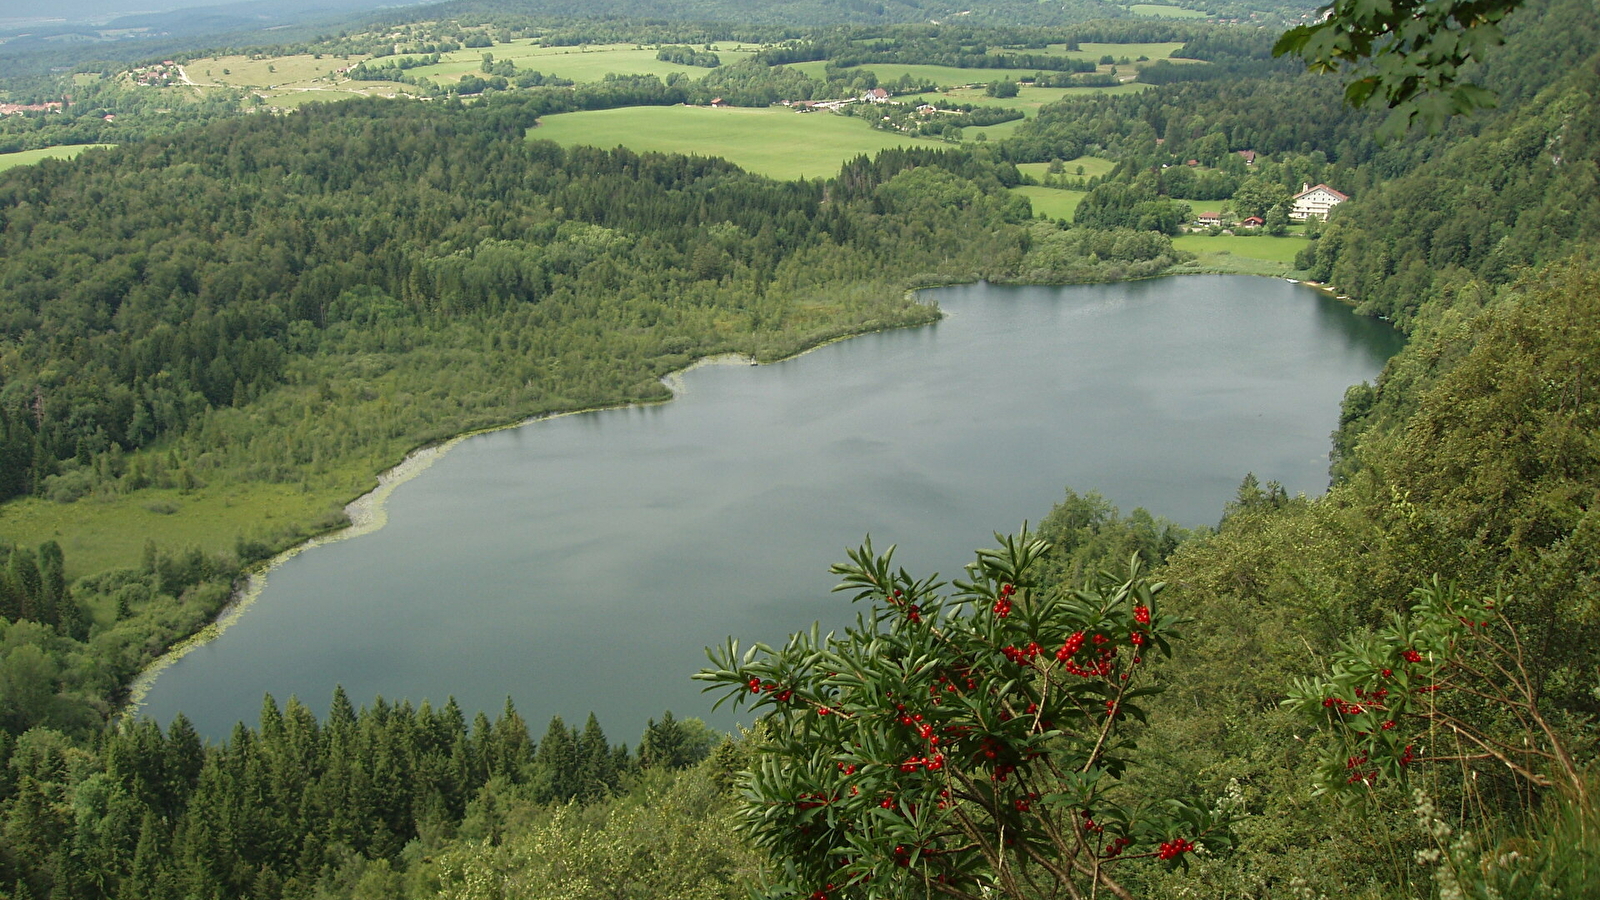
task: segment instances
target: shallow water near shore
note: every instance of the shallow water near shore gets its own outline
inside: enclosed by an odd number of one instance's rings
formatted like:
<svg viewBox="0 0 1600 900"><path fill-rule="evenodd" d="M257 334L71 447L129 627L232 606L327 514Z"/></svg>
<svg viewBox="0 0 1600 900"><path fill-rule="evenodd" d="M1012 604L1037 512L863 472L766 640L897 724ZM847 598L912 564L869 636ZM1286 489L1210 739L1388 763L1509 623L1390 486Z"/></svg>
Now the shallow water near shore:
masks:
<svg viewBox="0 0 1600 900"><path fill-rule="evenodd" d="M1214 524L1246 473L1313 495L1326 488L1328 443L1345 387L1375 377L1402 339L1308 287L1262 278L1201 276L1065 288L971 285L930 291L949 316L937 325L858 337L771 366L700 366L677 379L682 395L668 404L564 416L463 440L389 495L381 530L309 549L272 570L258 599L226 632L171 664L152 683L142 712L165 722L181 709L206 736L220 740L238 720L253 722L267 691L281 702L295 694L320 714L338 683L358 705L377 697L441 704L452 694L467 712L500 710L509 694L537 736L554 713L577 725L593 709L614 740L634 742L645 721L665 709L729 726L689 677L706 663L702 648L732 636L773 642L816 621L839 628L854 617L826 568L867 535L914 572L956 573L992 535L1043 517L1068 486L1190 525Z"/></svg>

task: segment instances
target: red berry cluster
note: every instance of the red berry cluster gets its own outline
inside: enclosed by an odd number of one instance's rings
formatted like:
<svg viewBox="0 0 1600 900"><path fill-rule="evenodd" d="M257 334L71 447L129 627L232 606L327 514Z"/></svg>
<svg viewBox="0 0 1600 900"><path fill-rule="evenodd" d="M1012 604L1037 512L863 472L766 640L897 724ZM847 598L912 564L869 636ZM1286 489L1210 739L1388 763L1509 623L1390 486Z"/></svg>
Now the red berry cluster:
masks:
<svg viewBox="0 0 1600 900"><path fill-rule="evenodd" d="M837 796L830 796L817 791L813 793L804 793L799 795L800 799L795 803L796 809L805 810L823 807L837 800Z"/></svg>
<svg viewBox="0 0 1600 900"><path fill-rule="evenodd" d="M1171 841L1162 843L1159 848L1158 857L1162 860L1169 860L1177 857L1184 853L1193 851L1195 849L1192 843L1182 838L1177 838Z"/></svg>
<svg viewBox="0 0 1600 900"><path fill-rule="evenodd" d="M1414 649L1408 649L1401 654L1404 660L1411 663L1419 663L1423 660L1420 653Z"/></svg>
<svg viewBox="0 0 1600 900"><path fill-rule="evenodd" d="M1012 607L1011 597L1015 594L1015 586L1008 583L1001 586L998 597L993 607L994 614L1000 618L1006 618L1011 611Z"/></svg>
<svg viewBox="0 0 1600 900"><path fill-rule="evenodd" d="M1352 784L1359 783L1370 785L1376 781L1379 774L1376 769L1366 770L1362 769L1368 762L1368 756L1364 752L1347 759L1346 768L1350 773L1347 778L1347 783Z"/></svg>
<svg viewBox="0 0 1600 900"><path fill-rule="evenodd" d="M1103 827L1094 821L1090 810L1083 810L1080 814L1083 819L1082 830L1086 833L1103 833Z"/></svg>
<svg viewBox="0 0 1600 900"><path fill-rule="evenodd" d="M778 684L771 682L763 682L757 678L751 678L747 684L751 693L758 694L764 692L771 693L777 702L788 702L792 697L792 691L787 689L781 689Z"/></svg>
<svg viewBox="0 0 1600 900"><path fill-rule="evenodd" d="M914 772L919 768L924 768L931 772L941 770L944 766L945 759L943 754L936 753L929 757L913 755L909 757L899 765L900 771L906 773Z"/></svg>
<svg viewBox="0 0 1600 900"><path fill-rule="evenodd" d="M1132 839L1126 836L1119 836L1112 841L1106 848L1102 855L1103 858L1114 858L1118 856L1132 843Z"/></svg>
<svg viewBox="0 0 1600 900"><path fill-rule="evenodd" d="M1134 618L1136 622L1142 625L1149 625L1151 621L1151 614L1149 608L1141 605L1134 607Z"/></svg>
<svg viewBox="0 0 1600 900"><path fill-rule="evenodd" d="M1079 665L1073 658L1082 650L1085 640L1085 632L1079 631L1069 636L1063 645L1056 653L1057 660L1062 662L1067 671L1080 677L1105 677L1111 673L1113 666L1112 661L1117 654L1117 648L1109 644L1109 638L1102 634L1095 634L1091 640L1098 648L1091 666Z"/></svg>
<svg viewBox="0 0 1600 900"><path fill-rule="evenodd" d="M1011 661L1019 665L1029 663L1044 652L1042 647L1036 642L1031 642L1021 649L1014 646L1008 646L1002 649L1002 653Z"/></svg>

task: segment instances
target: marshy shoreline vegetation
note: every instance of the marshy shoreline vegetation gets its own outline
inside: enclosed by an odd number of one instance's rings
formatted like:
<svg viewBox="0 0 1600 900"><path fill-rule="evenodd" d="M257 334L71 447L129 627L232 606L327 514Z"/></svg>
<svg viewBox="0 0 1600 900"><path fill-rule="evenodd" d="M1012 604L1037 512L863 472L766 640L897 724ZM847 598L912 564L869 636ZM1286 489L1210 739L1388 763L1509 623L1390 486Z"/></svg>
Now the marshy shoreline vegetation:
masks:
<svg viewBox="0 0 1600 900"><path fill-rule="evenodd" d="M591 896L631 881L682 895L737 897L782 873L740 841L739 775L785 737L760 729L716 745L696 722L649 722L636 752L556 720L537 743L510 703L498 718L379 701L358 711L340 694L322 722L295 700L206 747L184 720L105 727L139 671L224 610L243 571L344 524L342 507L415 450L532 417L671 397L663 378L705 357L735 352L768 362L847 335L932 320L906 289L964 281L1074 282L1194 271L1173 242L1196 205L1328 182L1355 196L1279 271L1334 285L1362 314L1386 316L1411 339L1376 384L1351 387L1333 441L1331 491L1311 500L1247 478L1216 530L1193 533L1071 490L1044 520L1041 589L1067 590L1135 555L1170 585L1167 602L1191 618L1182 655L1155 669L1168 692L1150 701L1128 785L1146 797L1231 798L1230 852L1200 857L1169 835L1118 870L1123 884L1149 896L1441 896L1455 889L1511 897L1580 897L1600 883L1593 808L1596 630L1595 485L1600 483L1600 402L1592 395L1600 208L1592 173L1600 129L1596 20L1590 0L1533 0L1515 18L1481 74L1502 108L1382 145L1373 139L1383 114L1341 105L1338 85L1272 59L1264 35L1177 20L1076 25L1070 40L1182 45L1201 65L1120 64L1139 69L1143 90L1066 92L993 141L917 142L848 160L830 179L773 182L716 159L543 143L536 122L555 111L685 102L684 84L631 74L591 85L538 84L425 104L363 99L278 115L241 115L246 94L223 88L180 105L84 71L79 87L111 117L7 117L0 135L18 146L115 140L120 146L0 174L0 489L4 560L0 576L0 897L406 897ZM1472 752L1407 776L1411 744L1379 778L1369 735L1339 729L1372 701L1335 679L1311 718L1283 705L1284 686L1349 660L1390 622L1410 621L1413 593L1442 575L1468 596L1496 597L1492 637L1530 648L1507 662L1527 675L1529 711L1579 772L1571 790ZM863 87L872 66L975 64L962 53L1037 55L1063 33L1005 40L979 29L906 26L837 43L766 36L781 51L700 70L733 97L801 83L780 64L824 62L821 82ZM1528 738L1521 722L1461 691L1439 706L1499 748ZM572 41L645 39L698 48L727 38L684 25L573 27ZM1077 199L1072 222L1038 220L1017 192L1039 167ZM1351 806L1311 797L1313 772L1354 771ZM511 19L460 29L460 42L528 39ZM400 41L379 35L284 52L366 53ZM402 31L417 53L444 36L437 21Z"/></svg>

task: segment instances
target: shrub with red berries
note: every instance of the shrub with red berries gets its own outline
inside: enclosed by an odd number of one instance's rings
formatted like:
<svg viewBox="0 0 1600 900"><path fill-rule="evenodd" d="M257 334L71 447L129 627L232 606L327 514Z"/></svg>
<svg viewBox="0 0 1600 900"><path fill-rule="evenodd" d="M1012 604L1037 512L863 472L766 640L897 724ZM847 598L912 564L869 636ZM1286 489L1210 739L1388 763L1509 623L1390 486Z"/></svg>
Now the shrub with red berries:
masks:
<svg viewBox="0 0 1600 900"><path fill-rule="evenodd" d="M1484 765L1494 772L1507 771L1539 787L1563 781L1581 793L1584 785L1571 758L1546 723L1538 690L1523 663L1521 639L1492 599L1466 596L1437 580L1415 591L1409 614L1393 616L1385 628L1344 642L1324 678L1298 680L1284 703L1301 711L1331 736L1314 780L1319 793L1374 787L1386 780L1404 783L1417 766L1440 759L1464 766ZM1508 712L1522 725L1520 735L1482 714L1485 709Z"/></svg>
<svg viewBox="0 0 1600 900"><path fill-rule="evenodd" d="M751 838L773 856L786 879L772 888L772 896L844 898L934 893L954 897L1041 895L1039 880L1072 883L1075 891L1123 893L1114 868L1142 858L1183 866L1191 852L1228 847L1226 814L1179 798L1128 798L1120 780L1135 750L1124 723L1143 719L1142 699L1157 692L1144 658L1153 651L1169 656L1180 620L1160 608L1163 585L1145 578L1135 557L1125 578L1102 575L1078 591L1037 583L1033 575L1049 547L1025 532L978 556L949 596L937 577L917 580L865 545L835 569L855 601L871 603L871 613L842 635L796 634L782 648L725 646L710 653L714 667L697 675L728 701L762 710L769 738L745 779L744 823Z"/></svg>

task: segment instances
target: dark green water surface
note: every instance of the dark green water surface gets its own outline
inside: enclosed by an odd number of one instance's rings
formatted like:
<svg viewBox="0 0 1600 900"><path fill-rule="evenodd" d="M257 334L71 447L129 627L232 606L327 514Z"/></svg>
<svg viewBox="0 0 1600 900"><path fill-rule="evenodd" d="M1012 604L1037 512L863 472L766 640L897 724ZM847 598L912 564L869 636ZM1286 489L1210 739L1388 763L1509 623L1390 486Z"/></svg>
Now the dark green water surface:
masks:
<svg viewBox="0 0 1600 900"><path fill-rule="evenodd" d="M253 722L266 691L282 701L295 694L321 714L338 683L358 705L382 697L440 703L453 694L466 711L498 710L510 694L537 734L553 713L577 724L593 709L614 740L635 742L646 718L667 709L727 726L689 677L706 663L702 648L727 636L774 641L815 621L842 627L854 614L826 569L867 534L914 571L954 574L993 533L1043 518L1066 487L1099 491L1127 512L1138 505L1188 525L1214 524L1246 472L1312 495L1326 489L1329 439L1345 387L1376 376L1401 339L1383 323L1360 318L1312 289L1262 277L1202 276L1066 288L971 285L928 292L949 314L938 325L859 337L772 366L707 366L684 375L685 394L667 405L579 414L471 438L392 495L387 526L374 534L311 549L272 572L263 597L222 637L188 655L158 678L143 711L165 722L181 709L205 735L221 739L238 719Z"/></svg>

